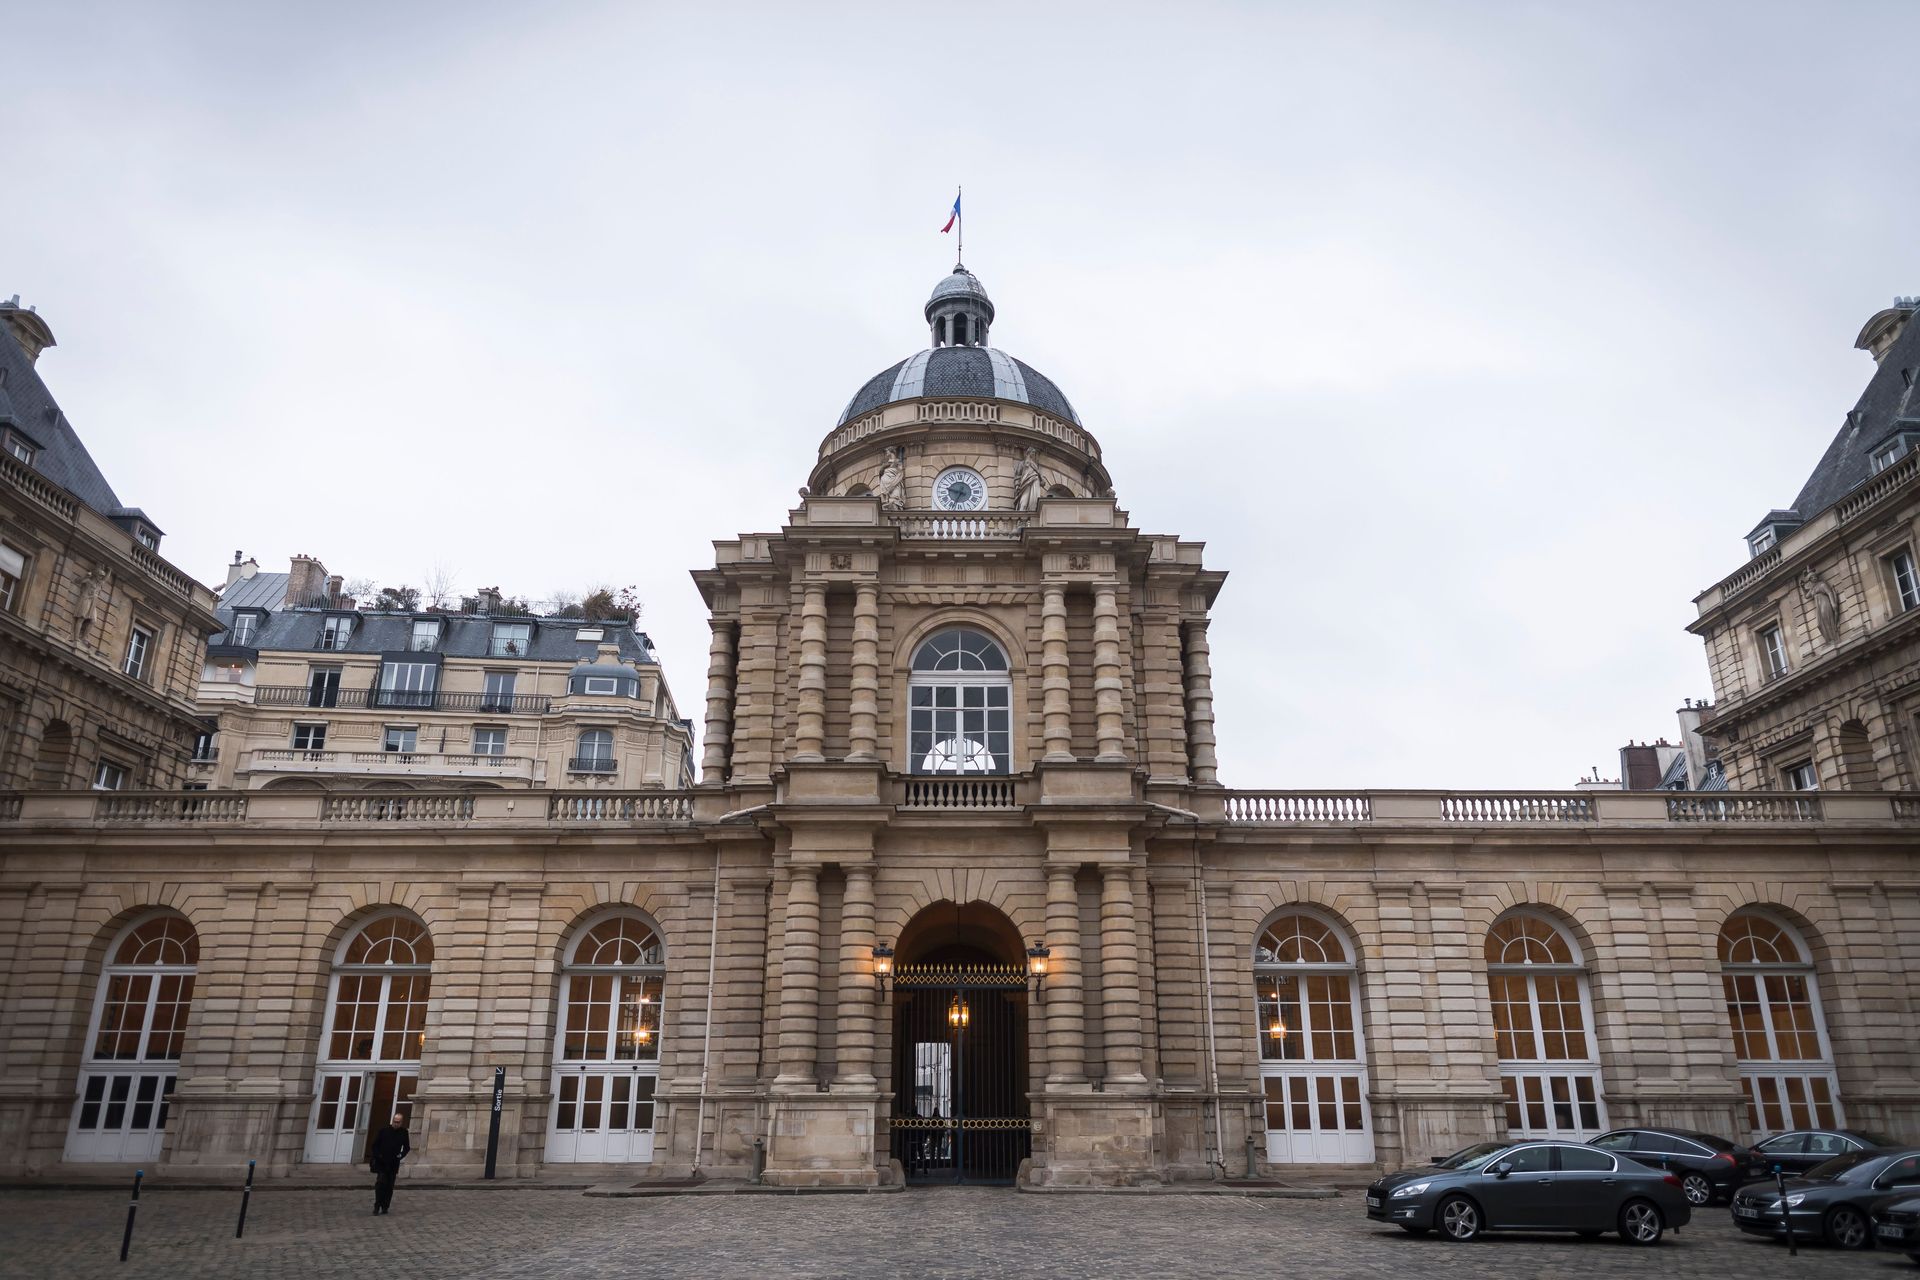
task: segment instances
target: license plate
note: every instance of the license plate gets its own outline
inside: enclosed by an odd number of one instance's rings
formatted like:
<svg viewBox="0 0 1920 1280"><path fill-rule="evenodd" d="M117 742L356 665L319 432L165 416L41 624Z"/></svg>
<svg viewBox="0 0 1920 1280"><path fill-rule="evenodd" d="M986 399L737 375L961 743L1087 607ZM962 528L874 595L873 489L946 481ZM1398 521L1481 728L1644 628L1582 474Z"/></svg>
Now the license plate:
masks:
<svg viewBox="0 0 1920 1280"><path fill-rule="evenodd" d="M1366 1201L1367 1207L1371 1209L1381 1208L1383 1202L1380 1197L1369 1195Z"/></svg>
<svg viewBox="0 0 1920 1280"><path fill-rule="evenodd" d="M1761 1212L1759 1209L1746 1207L1737 1207L1733 1210L1736 1216L1746 1218L1757 1218L1761 1216Z"/></svg>
<svg viewBox="0 0 1920 1280"><path fill-rule="evenodd" d="M1905 1227L1889 1224L1882 1224L1877 1227L1877 1232L1880 1237L1886 1239L1904 1239L1907 1233Z"/></svg>

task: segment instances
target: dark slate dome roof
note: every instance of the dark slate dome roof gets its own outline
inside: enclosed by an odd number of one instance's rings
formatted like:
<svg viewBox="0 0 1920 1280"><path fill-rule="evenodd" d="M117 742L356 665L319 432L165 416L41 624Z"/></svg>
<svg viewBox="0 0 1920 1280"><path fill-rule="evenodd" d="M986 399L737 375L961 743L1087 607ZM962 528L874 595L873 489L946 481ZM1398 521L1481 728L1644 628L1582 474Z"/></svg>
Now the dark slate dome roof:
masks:
<svg viewBox="0 0 1920 1280"><path fill-rule="evenodd" d="M852 398L838 421L840 425L889 403L923 397L967 397L994 398L1022 403L1079 425L1080 420L1066 397L1052 381L1025 363L991 347L944 346L921 351L872 377Z"/></svg>

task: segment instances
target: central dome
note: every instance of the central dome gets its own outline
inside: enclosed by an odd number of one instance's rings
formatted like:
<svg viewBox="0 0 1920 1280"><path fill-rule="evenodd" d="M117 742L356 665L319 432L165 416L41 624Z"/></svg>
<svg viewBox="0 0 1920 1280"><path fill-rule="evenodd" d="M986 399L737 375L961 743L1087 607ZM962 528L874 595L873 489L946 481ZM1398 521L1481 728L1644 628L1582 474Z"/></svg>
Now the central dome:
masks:
<svg viewBox="0 0 1920 1280"><path fill-rule="evenodd" d="M1051 380L1023 362L985 344L995 311L979 279L958 263L953 271L936 285L924 310L933 337L933 346L899 362L871 378L853 396L839 420L840 425L890 403L926 397L992 398L1022 403L1080 426L1079 419L1067 398Z"/></svg>

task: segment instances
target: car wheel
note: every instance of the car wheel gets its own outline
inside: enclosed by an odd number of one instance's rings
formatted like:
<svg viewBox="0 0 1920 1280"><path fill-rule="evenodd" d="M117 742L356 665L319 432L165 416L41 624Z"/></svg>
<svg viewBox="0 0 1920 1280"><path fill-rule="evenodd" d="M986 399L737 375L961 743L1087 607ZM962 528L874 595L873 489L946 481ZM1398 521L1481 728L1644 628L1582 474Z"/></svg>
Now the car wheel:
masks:
<svg viewBox="0 0 1920 1280"><path fill-rule="evenodd" d="M1660 1241L1664 1228L1664 1223L1658 1208L1651 1202L1644 1200L1634 1200L1625 1205L1620 1212L1619 1233L1628 1243L1640 1246L1653 1246Z"/></svg>
<svg viewBox="0 0 1920 1280"><path fill-rule="evenodd" d="M1871 1243L1867 1221L1862 1213L1848 1206L1840 1206L1829 1212L1825 1220L1825 1232L1828 1242L1836 1248L1851 1250L1865 1248Z"/></svg>
<svg viewBox="0 0 1920 1280"><path fill-rule="evenodd" d="M1463 1196L1453 1196L1444 1201L1438 1208L1436 1218L1444 1235L1449 1239L1460 1242L1472 1241L1480 1234L1482 1223L1480 1211L1472 1201Z"/></svg>
<svg viewBox="0 0 1920 1280"><path fill-rule="evenodd" d="M1689 1204L1697 1208L1709 1205L1713 1197L1713 1189L1711 1183L1704 1175L1697 1173L1688 1173L1682 1178L1681 1189Z"/></svg>

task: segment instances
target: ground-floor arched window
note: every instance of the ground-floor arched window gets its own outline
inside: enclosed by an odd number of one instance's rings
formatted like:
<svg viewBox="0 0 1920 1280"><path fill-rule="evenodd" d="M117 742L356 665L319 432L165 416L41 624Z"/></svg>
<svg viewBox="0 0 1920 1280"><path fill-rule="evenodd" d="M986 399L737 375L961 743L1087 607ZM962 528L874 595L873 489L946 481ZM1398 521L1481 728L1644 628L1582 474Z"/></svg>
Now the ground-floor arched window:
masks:
<svg viewBox="0 0 1920 1280"><path fill-rule="evenodd" d="M1595 1048L1587 974L1577 945L1564 929L1542 915L1521 911L1502 916L1489 930L1484 949L1507 1129L1512 1138L1562 1138L1585 1142L1605 1129L1600 1067Z"/></svg>
<svg viewBox="0 0 1920 1280"><path fill-rule="evenodd" d="M1755 1138L1795 1129L1835 1127L1845 1121L1810 952L1803 941L1786 923L1750 908L1732 914L1717 938L1724 998L1734 1042L1736 1065L1748 1103L1749 1128Z"/></svg>
<svg viewBox="0 0 1920 1280"><path fill-rule="evenodd" d="M172 1091L185 1040L198 961L197 935L186 919L170 912L151 914L130 924L109 947L92 1014L66 1150L68 1161L152 1161L160 1154Z"/></svg>
<svg viewBox="0 0 1920 1280"><path fill-rule="evenodd" d="M1273 1162L1366 1163L1374 1159L1367 1094L1365 1047L1360 1016L1357 969L1352 947L1332 923L1304 910L1294 910L1271 921L1255 948L1256 1027L1267 1123L1267 1158Z"/></svg>
<svg viewBox="0 0 1920 1280"><path fill-rule="evenodd" d="M426 927L413 917L396 913L378 915L353 932L336 953L321 1044L306 1158L314 1162L361 1163L369 1131L377 1131L396 1113L410 1118L424 1041L434 947Z"/></svg>
<svg viewBox="0 0 1920 1280"><path fill-rule="evenodd" d="M621 911L584 927L565 950L547 1155L549 1161L638 1162L652 1159L665 966L664 950L654 930L635 913Z"/></svg>

